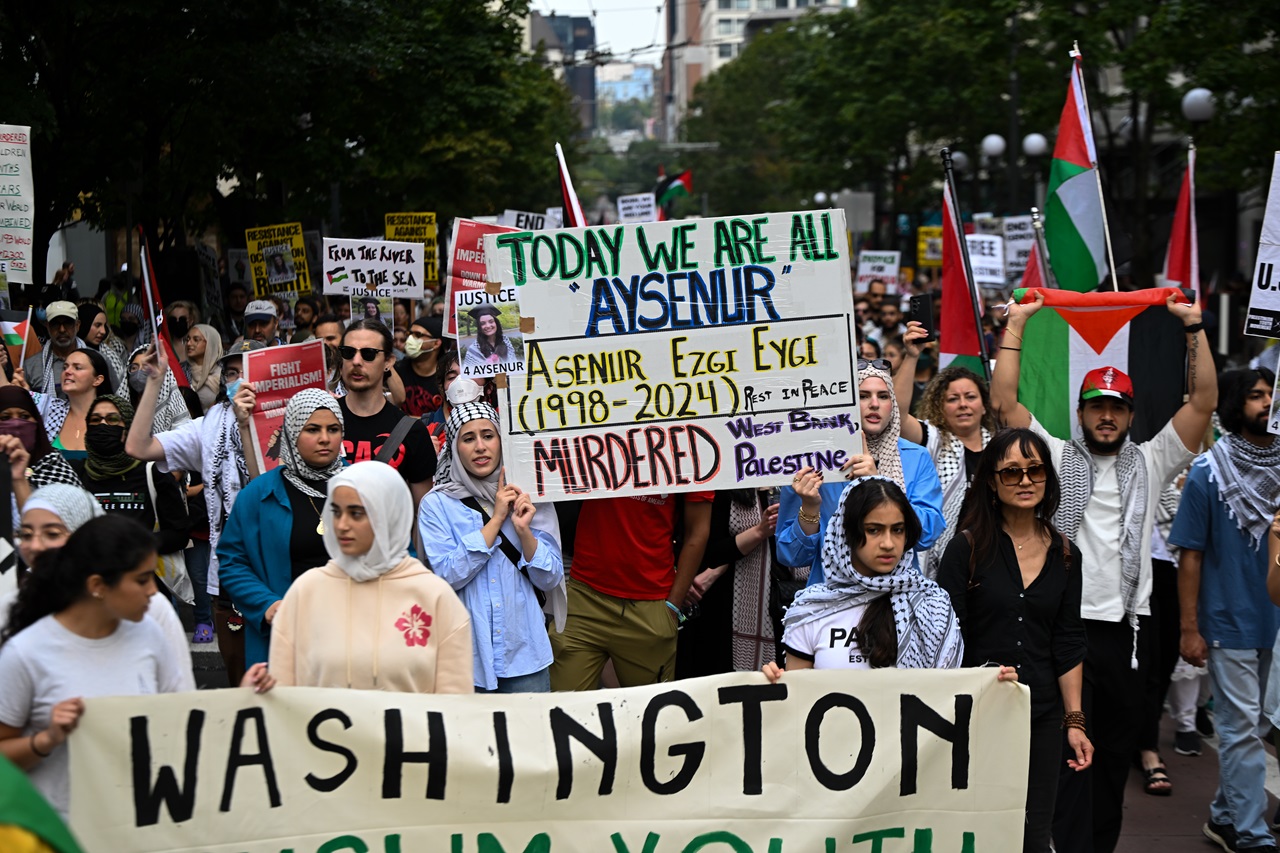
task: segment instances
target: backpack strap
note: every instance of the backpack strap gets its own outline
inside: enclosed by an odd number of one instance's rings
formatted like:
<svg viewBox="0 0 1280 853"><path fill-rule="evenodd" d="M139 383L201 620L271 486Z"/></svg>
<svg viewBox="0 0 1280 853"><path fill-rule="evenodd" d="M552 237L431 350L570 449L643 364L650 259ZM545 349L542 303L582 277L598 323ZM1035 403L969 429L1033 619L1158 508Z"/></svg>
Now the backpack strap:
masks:
<svg viewBox="0 0 1280 853"><path fill-rule="evenodd" d="M1070 571L1072 567L1071 543L1065 534L1058 530L1061 541L1064 564L1066 570Z"/></svg>
<svg viewBox="0 0 1280 853"><path fill-rule="evenodd" d="M401 418L393 429L373 460L388 464L403 443L413 425L417 422L416 418L406 415Z"/></svg>
<svg viewBox="0 0 1280 853"><path fill-rule="evenodd" d="M520 571L530 583L533 588L540 606L545 606L546 600L546 594L533 584L526 565L522 565L523 556L520 550L508 540L503 532L499 530L497 543L504 554ZM475 497L468 497L460 502L465 506L480 514L483 524L487 524L491 518Z"/></svg>

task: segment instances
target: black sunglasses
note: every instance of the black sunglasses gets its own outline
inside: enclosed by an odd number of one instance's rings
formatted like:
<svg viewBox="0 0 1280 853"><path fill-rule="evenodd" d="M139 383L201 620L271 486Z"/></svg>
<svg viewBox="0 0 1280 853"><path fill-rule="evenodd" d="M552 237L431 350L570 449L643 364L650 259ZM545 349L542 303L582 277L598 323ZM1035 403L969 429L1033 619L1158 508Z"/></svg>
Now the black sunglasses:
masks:
<svg viewBox="0 0 1280 853"><path fill-rule="evenodd" d="M338 353L345 362L354 359L357 351L365 362L370 362L376 359L379 355L384 354L383 350L372 347L365 347L357 348L349 346L338 346Z"/></svg>
<svg viewBox="0 0 1280 853"><path fill-rule="evenodd" d="M891 365L887 360L883 359L866 360L859 358L857 362L857 369L862 370L868 367L887 372L891 372Z"/></svg>
<svg viewBox="0 0 1280 853"><path fill-rule="evenodd" d="M996 471L1002 486L1015 486L1021 483L1025 474L1032 484L1044 483L1047 478L1047 468L1042 462L1025 467L1012 466Z"/></svg>

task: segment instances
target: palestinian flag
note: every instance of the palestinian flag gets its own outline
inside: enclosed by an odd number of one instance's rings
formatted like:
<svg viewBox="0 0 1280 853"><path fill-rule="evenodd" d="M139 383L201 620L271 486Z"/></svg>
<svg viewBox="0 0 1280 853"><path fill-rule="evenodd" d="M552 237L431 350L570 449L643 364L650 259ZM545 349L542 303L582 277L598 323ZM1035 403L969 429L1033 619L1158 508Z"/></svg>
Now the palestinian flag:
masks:
<svg viewBox="0 0 1280 853"><path fill-rule="evenodd" d="M0 327L11 364L15 367L22 366L27 357L40 352L41 346L39 339L30 326L30 309L26 312L5 310L0 310Z"/></svg>
<svg viewBox="0 0 1280 853"><path fill-rule="evenodd" d="M655 189L655 196L658 207L663 208L669 208L677 198L691 195L693 191L691 170L686 170L675 175L662 177Z"/></svg>
<svg viewBox="0 0 1280 853"><path fill-rule="evenodd" d="M1108 276L1105 224L1095 146L1084 88L1079 51L1072 51L1073 68L1054 151L1047 191L1044 231L1049 265L1060 288L1080 292L1095 290Z"/></svg>
<svg viewBox="0 0 1280 853"><path fill-rule="evenodd" d="M1077 293L1069 290L1018 288L1012 299L1019 304L1034 302L1037 291L1045 294L1045 306L1027 324L1022 349L1019 399L1052 434L1064 439L1079 437L1076 414L1081 386L1087 373L1100 367L1113 367L1131 377L1138 401L1131 436L1135 441L1144 441L1159 431L1183 403L1186 339L1180 320L1168 312L1165 304L1169 294L1176 294L1180 302L1191 302L1185 291L1177 288L1159 288L1125 292Z"/></svg>
<svg viewBox="0 0 1280 853"><path fill-rule="evenodd" d="M983 302L967 276L964 252L968 250L961 231L951 184L948 180L944 185L942 241L942 277L941 282L942 304L939 328L940 367L963 366L984 377L988 376L978 322Z"/></svg>

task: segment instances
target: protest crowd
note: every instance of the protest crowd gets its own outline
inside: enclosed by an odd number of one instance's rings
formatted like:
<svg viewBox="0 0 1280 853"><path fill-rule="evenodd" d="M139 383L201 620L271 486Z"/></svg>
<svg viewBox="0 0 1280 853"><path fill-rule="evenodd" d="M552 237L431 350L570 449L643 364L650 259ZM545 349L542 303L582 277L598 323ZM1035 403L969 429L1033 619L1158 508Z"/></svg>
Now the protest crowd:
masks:
<svg viewBox="0 0 1280 853"><path fill-rule="evenodd" d="M1067 286L1067 263L1055 264L1061 289L1027 274L1020 289L980 292L961 270L958 208L943 215L942 281L908 275L853 284L842 214L826 211L585 228L566 179L566 230L490 229L449 260L486 253L488 269L423 273L418 249L395 241L323 240L324 268L304 277L300 224L250 229L255 276L232 279L226 262L201 301L165 301L149 267L102 283L95 298L78 298L71 265L16 325L0 310L0 435L18 560L0 599L0 849L12 823L58 851L80 849L61 823L85 812L73 752L101 699L183 693L282 702L300 687L413 694L573 694L749 673L756 707L825 670L902 670L922 684L961 669L1030 706L1015 820L1025 852L1109 853L1118 847L1131 773L1154 798L1175 789L1161 750L1194 757L1216 736L1219 783L1202 835L1223 850L1277 850L1266 790L1268 729L1280 736L1280 445L1270 430L1278 346L1228 360L1206 332L1225 322L1189 286L1139 290ZM1069 333L1108 359L1077 370L1049 346Z"/></svg>

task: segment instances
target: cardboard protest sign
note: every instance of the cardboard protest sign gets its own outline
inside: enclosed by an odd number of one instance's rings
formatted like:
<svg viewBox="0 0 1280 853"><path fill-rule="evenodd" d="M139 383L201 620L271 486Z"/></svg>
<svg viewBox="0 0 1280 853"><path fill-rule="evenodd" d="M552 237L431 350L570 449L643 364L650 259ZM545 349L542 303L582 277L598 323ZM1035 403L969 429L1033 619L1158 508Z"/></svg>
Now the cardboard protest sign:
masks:
<svg viewBox="0 0 1280 853"><path fill-rule="evenodd" d="M551 228L558 229L563 227L563 207L548 207L545 212L546 218L546 227Z"/></svg>
<svg viewBox="0 0 1280 853"><path fill-rule="evenodd" d="M1264 337L1280 337L1280 248L1280 152L1276 152L1271 181L1263 223L1245 326L1245 335Z"/></svg>
<svg viewBox="0 0 1280 853"><path fill-rule="evenodd" d="M966 234L965 238L967 245L974 282L981 287L1002 288L1006 286L1005 271L1005 261L1003 237L984 234Z"/></svg>
<svg viewBox="0 0 1280 853"><path fill-rule="evenodd" d="M446 315L444 327L445 337L457 338L457 322L454 309L455 294L463 291L482 290L487 279L483 237L488 234L510 233L516 229L503 226L455 217L450 245L452 253L446 285Z"/></svg>
<svg viewBox="0 0 1280 853"><path fill-rule="evenodd" d="M503 374L524 373L524 345L522 337L517 289L513 288L496 288L494 293L478 290L459 291L455 297L454 313L457 319L461 375L476 379Z"/></svg>
<svg viewBox="0 0 1280 853"><path fill-rule="evenodd" d="M1030 702L1026 686L997 682L993 669L923 670L794 671L772 686L758 673L740 673L632 688L588 692L473 696L283 687L263 695L237 690L90 699L70 742L71 827L89 853L276 853L282 850L456 853L599 853L603 851L737 853L846 850L887 851L1009 851L1021 849L1027 784Z"/></svg>
<svg viewBox="0 0 1280 853"><path fill-rule="evenodd" d="M855 292L866 292L870 281L878 279L886 283L888 293L898 293L898 277L900 261L900 251L861 251L858 256L857 278L855 284Z"/></svg>
<svg viewBox="0 0 1280 853"><path fill-rule="evenodd" d="M542 501L785 484L804 465L834 472L862 448L855 370L853 300L842 210L823 211L504 234L484 238L490 280L517 290L525 349L525 376L510 379L502 408L506 478Z"/></svg>
<svg viewBox="0 0 1280 853"><path fill-rule="evenodd" d="M920 226L917 230L918 241L917 246L917 265L922 268L942 266L942 226Z"/></svg>
<svg viewBox="0 0 1280 853"><path fill-rule="evenodd" d="M506 209L498 219L498 224L519 230L543 230L549 227L546 214L510 209Z"/></svg>
<svg viewBox="0 0 1280 853"><path fill-rule="evenodd" d="M625 224L633 224L657 221L657 207L655 193L640 193L629 195L620 195L617 199L618 221Z"/></svg>
<svg viewBox="0 0 1280 853"><path fill-rule="evenodd" d="M1032 249L1036 241L1033 219L1029 214L1022 216L1008 216L1003 218L1002 235L1004 239L1006 277L1011 278L1020 278L1028 263Z"/></svg>
<svg viewBox="0 0 1280 853"><path fill-rule="evenodd" d="M422 244L411 242L375 241L324 238L323 293L382 298L422 298L424 291L424 256Z"/></svg>
<svg viewBox="0 0 1280 853"><path fill-rule="evenodd" d="M422 274L417 277L419 284L417 293L413 294L413 298L421 298L423 285L436 288L439 280L438 257L438 226L435 212L418 212L416 213L387 213L384 218L385 237L387 241L409 242L420 244L422 252Z"/></svg>
<svg viewBox="0 0 1280 853"><path fill-rule="evenodd" d="M253 272L255 298L260 298L292 292L302 296L312 293L303 234L300 222L246 229L246 241Z"/></svg>
<svg viewBox="0 0 1280 853"><path fill-rule="evenodd" d="M0 261L0 310L10 308L12 304L8 280L8 265L6 261Z"/></svg>
<svg viewBox="0 0 1280 853"><path fill-rule="evenodd" d="M35 203L32 172L30 127L0 124L0 259L7 264L7 282L23 284L32 284L34 207Z"/></svg>
<svg viewBox="0 0 1280 853"><path fill-rule="evenodd" d="M249 251L245 249L231 248L226 251L228 282L243 284L252 295L254 289L253 267L249 259Z"/></svg>
<svg viewBox="0 0 1280 853"><path fill-rule="evenodd" d="M326 389L323 340L314 339L304 343L266 348L244 354L244 380L254 386L256 396L255 407L250 423L251 433L260 473L276 468L280 458L280 430L286 405L293 395L306 388Z"/></svg>

